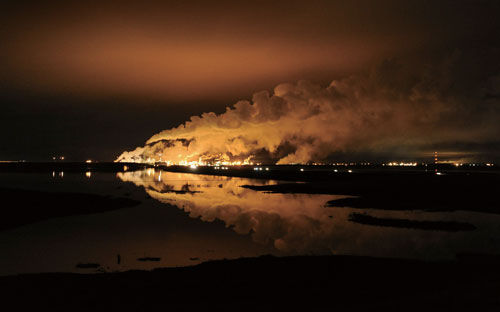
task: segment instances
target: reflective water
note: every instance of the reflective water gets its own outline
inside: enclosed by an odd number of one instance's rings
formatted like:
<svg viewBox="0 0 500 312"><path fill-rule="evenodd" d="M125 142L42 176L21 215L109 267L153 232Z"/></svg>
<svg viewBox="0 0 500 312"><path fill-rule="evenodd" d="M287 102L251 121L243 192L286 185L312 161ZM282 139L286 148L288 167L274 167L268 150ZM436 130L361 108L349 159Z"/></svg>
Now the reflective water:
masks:
<svg viewBox="0 0 500 312"><path fill-rule="evenodd" d="M389 211L325 206L326 201L348 197L343 195L276 194L254 191L241 185L262 185L279 182L271 181L155 171L150 169L140 172L129 172L116 174L87 173L22 174L0 175L0 186L4 186L53 191L69 191L131 197L142 202L139 206L96 214L56 218L0 232L0 275L28 272L64 271L91 272L96 270L75 268L77 263L99 263L105 271L136 269L149 269L160 266L180 266L194 264L211 259L246 257L267 254L284 255L307 254L343 254L430 259L453 258L458 252L500 252L500 216L491 214L464 212L433 213L420 211ZM359 224L348 221L351 212L365 212L378 217L405 218L415 220L436 220L469 222L478 228L474 231L452 232L383 227ZM159 262L145 262L136 260L143 257L161 258Z"/></svg>
<svg viewBox="0 0 500 312"><path fill-rule="evenodd" d="M280 251L300 253L326 253L332 250L331 244L336 221L333 219L334 209L325 207L325 203L330 200L344 198L350 196L334 195L283 194L274 194L254 191L240 186L247 185L263 185L278 182L274 181L255 180L217 176L208 176L177 173L159 172L151 175L146 172L127 172L116 175L122 180L143 187L152 198L164 203L174 205L189 213L190 218L199 218L204 221L209 222L220 220L238 234L250 234L253 241L262 244L270 244Z"/></svg>

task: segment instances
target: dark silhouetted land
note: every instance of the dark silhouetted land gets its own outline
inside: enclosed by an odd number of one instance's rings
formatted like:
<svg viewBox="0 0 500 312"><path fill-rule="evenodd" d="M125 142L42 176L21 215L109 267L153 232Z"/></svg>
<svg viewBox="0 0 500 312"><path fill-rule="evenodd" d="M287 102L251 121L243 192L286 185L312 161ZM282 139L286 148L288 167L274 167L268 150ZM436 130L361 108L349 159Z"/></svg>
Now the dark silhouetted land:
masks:
<svg viewBox="0 0 500 312"><path fill-rule="evenodd" d="M471 231L476 229L476 227L470 223L451 221L426 221L395 218L381 218L372 216L365 213L351 213L349 216L349 221L366 225L382 226L387 227L408 228L426 230L431 230L455 232L460 231Z"/></svg>
<svg viewBox="0 0 500 312"><path fill-rule="evenodd" d="M153 261L157 262L161 260L161 258L159 257L143 257L136 259L139 261Z"/></svg>
<svg viewBox="0 0 500 312"><path fill-rule="evenodd" d="M152 271L132 271L120 273L86 274L46 274L0 277L4 307L13 302L17 310L38 309L48 309L52 311L187 311L197 311L211 309L226 311L281 311L296 308L308 311L315 310L405 311L497 311L500 307L500 263L498 257L469 256L460 257L459 261L431 262L346 256L319 256L278 258L267 256L259 258L215 261L190 267L157 269Z"/></svg>
<svg viewBox="0 0 500 312"><path fill-rule="evenodd" d="M101 267L101 265L97 263L78 263L76 266L76 268L83 269L96 269L100 267Z"/></svg>

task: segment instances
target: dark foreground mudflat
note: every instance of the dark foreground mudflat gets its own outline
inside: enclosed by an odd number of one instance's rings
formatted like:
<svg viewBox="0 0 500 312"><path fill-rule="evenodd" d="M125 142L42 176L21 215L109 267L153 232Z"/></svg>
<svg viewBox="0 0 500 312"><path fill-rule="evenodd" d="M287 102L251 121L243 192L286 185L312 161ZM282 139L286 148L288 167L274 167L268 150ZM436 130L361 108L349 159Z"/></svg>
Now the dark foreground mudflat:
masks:
<svg viewBox="0 0 500 312"><path fill-rule="evenodd" d="M0 231L3 230L56 217L61 217L73 215L97 213L134 206L138 205L141 202L127 198L104 196L100 195L80 193L56 192L45 192L32 190L0 188L0 196L2 204L0 210Z"/></svg>
<svg viewBox="0 0 500 312"><path fill-rule="evenodd" d="M430 262L345 256L313 256L277 258L266 256L260 258L214 261L191 267L157 269L153 271L132 271L120 273L85 274L43 274L0 277L2 305L20 311L35 309L53 311L203 311L210 309L225 311L281 311L296 308L306 311L328 310L401 311L498 311L500 307L500 262L498 257L467 256L452 262Z"/></svg>

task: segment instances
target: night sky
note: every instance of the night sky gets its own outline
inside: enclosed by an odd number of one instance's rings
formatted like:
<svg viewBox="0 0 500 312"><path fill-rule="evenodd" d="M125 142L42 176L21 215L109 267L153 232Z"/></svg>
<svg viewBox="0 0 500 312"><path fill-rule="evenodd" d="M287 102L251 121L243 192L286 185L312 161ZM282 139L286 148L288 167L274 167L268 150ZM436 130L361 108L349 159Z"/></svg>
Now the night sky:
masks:
<svg viewBox="0 0 500 312"><path fill-rule="evenodd" d="M81 1L6 1L0 6L0 160L18 160L48 161L59 154L76 161L88 159L112 161L124 151L143 145L148 138L162 130L178 126L192 116L208 112L222 113L240 99L251 100L254 93L264 90L271 92L281 83L306 80L325 89L334 80L342 81L338 90L363 90L365 97L377 105L381 102L396 106L403 115L416 111L418 122L411 118L412 127L401 127L407 132L403 152L389 147L382 152L371 144L373 137L348 136L360 146L355 152L372 156L393 150L410 156L435 149L471 156L467 159L494 160L500 158L500 44L499 1L309 1L188 1L129 2ZM432 114L401 104L407 98L432 108ZM389 129L380 132L385 146L394 141ZM384 120L379 127L391 127L397 133L401 123ZM346 142L337 150L347 154L352 148ZM360 123L360 132L367 123Z"/></svg>

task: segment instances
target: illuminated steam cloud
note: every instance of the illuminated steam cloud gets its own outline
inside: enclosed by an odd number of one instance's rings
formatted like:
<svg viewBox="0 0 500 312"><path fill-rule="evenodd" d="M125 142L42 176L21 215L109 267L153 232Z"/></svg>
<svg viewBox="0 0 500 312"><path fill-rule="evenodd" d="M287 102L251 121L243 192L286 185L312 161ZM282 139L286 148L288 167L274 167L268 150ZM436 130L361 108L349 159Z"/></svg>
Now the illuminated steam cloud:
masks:
<svg viewBox="0 0 500 312"><path fill-rule="evenodd" d="M176 164L231 162L246 163L263 160L280 164L301 163L326 160L335 152L379 152L402 147L417 150L426 146L451 142L470 142L494 140L500 129L496 120L499 110L498 97L487 97L487 93L498 92L494 87L495 77L481 80L475 79L473 84L455 75L458 57L454 55L440 64L423 70L417 75L392 61L387 61L370 72L334 81L326 88L304 81L293 84L287 83L278 85L271 94L266 91L255 93L251 101L239 101L222 114L208 113L193 117L183 125L160 132L149 139L145 146L120 155L116 161L129 162L163 161ZM465 83L468 87L466 92L462 87Z"/></svg>

